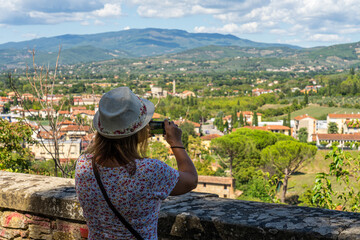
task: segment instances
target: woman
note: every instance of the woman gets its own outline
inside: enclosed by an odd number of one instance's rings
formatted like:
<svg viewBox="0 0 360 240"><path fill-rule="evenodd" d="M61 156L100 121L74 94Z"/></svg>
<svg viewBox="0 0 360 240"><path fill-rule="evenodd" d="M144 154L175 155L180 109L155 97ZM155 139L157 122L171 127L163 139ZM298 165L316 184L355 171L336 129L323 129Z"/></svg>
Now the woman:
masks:
<svg viewBox="0 0 360 240"><path fill-rule="evenodd" d="M94 141L89 147L84 154L79 157L76 168L75 178L77 195L82 208L89 230L89 239L135 239L134 235L126 228L109 207L97 183L92 166L92 160L98 170L106 192L115 208L144 239L157 239L157 225L161 201L169 195L178 195L186 193L195 188L197 184L197 172L192 162L184 148L181 139L181 130L172 122L165 120L165 138L172 148L178 165L178 171L156 159L150 159L145 157L149 132L148 124L154 112L154 106L149 100L138 98L128 87L120 87L112 90L103 95L99 103L99 109L94 118L93 123L97 131Z"/></svg>

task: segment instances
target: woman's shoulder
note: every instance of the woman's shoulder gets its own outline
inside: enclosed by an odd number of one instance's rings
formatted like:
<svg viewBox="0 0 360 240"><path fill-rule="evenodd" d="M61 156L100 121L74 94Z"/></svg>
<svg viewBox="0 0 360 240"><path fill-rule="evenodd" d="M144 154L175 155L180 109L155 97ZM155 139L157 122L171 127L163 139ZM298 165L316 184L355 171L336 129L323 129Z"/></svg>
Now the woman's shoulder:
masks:
<svg viewBox="0 0 360 240"><path fill-rule="evenodd" d="M85 153L81 155L80 155L77 160L78 165L79 163L83 163L87 162L92 159L92 155L91 154L87 154Z"/></svg>

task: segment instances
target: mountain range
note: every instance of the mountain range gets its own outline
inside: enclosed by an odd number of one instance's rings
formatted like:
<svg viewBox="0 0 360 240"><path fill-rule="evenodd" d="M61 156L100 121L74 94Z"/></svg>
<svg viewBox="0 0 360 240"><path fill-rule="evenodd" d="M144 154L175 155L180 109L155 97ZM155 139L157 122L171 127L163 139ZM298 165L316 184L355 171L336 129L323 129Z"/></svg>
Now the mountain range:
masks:
<svg viewBox="0 0 360 240"><path fill-rule="evenodd" d="M91 62L95 62L116 59L124 59L151 58L162 56L180 59L205 60L234 57L263 58L275 58L295 62L303 61L308 62L317 62L321 64L331 63L329 64L340 63L339 67L343 67L348 64L354 64L359 60L360 50L359 43L336 45L328 47L306 48L284 44L255 42L228 34L228 35L213 33L190 33L182 30L149 28L145 29L134 29L112 32L83 35L66 35L36 39L28 41L0 44L0 69L17 68L32 64L31 50L35 50L36 64L54 64L61 46L60 63L64 65Z"/></svg>
<svg viewBox="0 0 360 240"><path fill-rule="evenodd" d="M44 64L48 61L55 60L61 45L61 59L63 63L70 64L82 62L97 61L116 58L134 58L154 56L180 52L195 48L207 46L211 45L216 46L228 46L251 47L261 48L274 47L287 47L293 49L300 49L299 47L290 45L261 43L239 38L232 35L226 35L214 33L191 33L181 30L177 30L148 28L146 29L134 29L112 32L84 35L65 35L53 37L43 38L20 42L11 42L0 45L0 65L6 64L12 66L28 62L29 51L36 50L37 54L37 61Z"/></svg>

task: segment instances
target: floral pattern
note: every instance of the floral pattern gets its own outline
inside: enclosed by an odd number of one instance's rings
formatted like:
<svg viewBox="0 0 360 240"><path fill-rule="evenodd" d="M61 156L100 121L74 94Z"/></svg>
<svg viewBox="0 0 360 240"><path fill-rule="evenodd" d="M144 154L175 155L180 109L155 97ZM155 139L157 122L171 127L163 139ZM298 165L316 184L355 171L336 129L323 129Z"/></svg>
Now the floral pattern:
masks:
<svg viewBox="0 0 360 240"><path fill-rule="evenodd" d="M147 110L146 106L140 98L138 97L142 104L141 108L140 109L140 113L137 120L127 128L123 129L116 130L112 132L103 128L101 124L101 119L99 118L98 124L98 128L102 131L101 132L108 134L114 134L118 135L127 134L133 132L142 125L143 122L146 116Z"/></svg>
<svg viewBox="0 0 360 240"><path fill-rule="evenodd" d="M145 239L157 239L157 225L160 207L161 202L168 196L177 183L179 176L179 172L160 161L155 159L143 159L141 160L135 160L136 164L136 173L131 176L124 167L118 167L112 168L99 166L99 171L105 188L112 202L117 209L140 234ZM83 155L79 157L76 167L75 180L76 192L89 228L89 240L108 239L136 239L123 225L108 206L97 184L91 165L92 160L91 155Z"/></svg>

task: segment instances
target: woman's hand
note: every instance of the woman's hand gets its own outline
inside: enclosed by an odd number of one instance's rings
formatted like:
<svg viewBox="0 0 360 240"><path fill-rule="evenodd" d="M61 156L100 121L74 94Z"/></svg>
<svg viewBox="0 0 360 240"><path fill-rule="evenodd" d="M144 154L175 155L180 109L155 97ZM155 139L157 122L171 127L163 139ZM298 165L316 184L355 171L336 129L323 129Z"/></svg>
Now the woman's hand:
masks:
<svg viewBox="0 0 360 240"><path fill-rule="evenodd" d="M169 122L166 118L164 121L165 132L166 132L165 138L167 142L168 142L170 146L183 146L183 144L181 139L182 133L182 131L173 121Z"/></svg>

